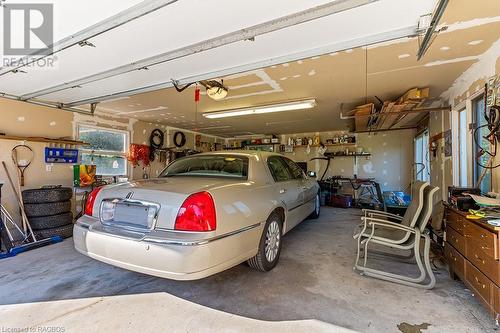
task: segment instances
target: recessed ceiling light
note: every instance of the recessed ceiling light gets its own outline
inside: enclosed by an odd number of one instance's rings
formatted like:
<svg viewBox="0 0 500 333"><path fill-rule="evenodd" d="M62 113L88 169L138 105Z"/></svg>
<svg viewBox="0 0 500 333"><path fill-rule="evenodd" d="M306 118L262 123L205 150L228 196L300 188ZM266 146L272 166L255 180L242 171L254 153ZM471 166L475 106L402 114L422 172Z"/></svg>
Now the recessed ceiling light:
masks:
<svg viewBox="0 0 500 333"><path fill-rule="evenodd" d="M446 46L444 46L439 49L442 51L446 51L450 50L450 47Z"/></svg>
<svg viewBox="0 0 500 333"><path fill-rule="evenodd" d="M401 54L397 57L400 59L406 58L411 56L410 55L410 54Z"/></svg>
<svg viewBox="0 0 500 333"><path fill-rule="evenodd" d="M309 99L307 100L295 101L276 104L246 108L228 110L224 110L204 113L203 116L210 119L230 117L257 114L271 113L304 109L309 109L315 107L317 104L315 99Z"/></svg>
<svg viewBox="0 0 500 333"><path fill-rule="evenodd" d="M467 44L472 46L480 44L484 41L482 40L475 40L471 41Z"/></svg>

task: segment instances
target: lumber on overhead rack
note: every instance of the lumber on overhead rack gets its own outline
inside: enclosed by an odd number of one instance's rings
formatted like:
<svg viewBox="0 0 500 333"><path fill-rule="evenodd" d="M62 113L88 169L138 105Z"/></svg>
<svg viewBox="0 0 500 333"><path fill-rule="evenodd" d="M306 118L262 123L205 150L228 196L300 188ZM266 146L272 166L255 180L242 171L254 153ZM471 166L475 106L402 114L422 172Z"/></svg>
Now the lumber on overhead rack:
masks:
<svg viewBox="0 0 500 333"><path fill-rule="evenodd" d="M362 105L355 108L352 112L352 114L359 115L365 115L367 116L373 114L375 110L373 102L368 104ZM369 126L372 119L371 117L367 117L363 118L360 117L355 119L355 124L356 128L361 127L367 127Z"/></svg>
<svg viewBox="0 0 500 333"><path fill-rule="evenodd" d="M402 128L411 128L416 126L429 112L446 111L451 109L447 106L443 106L443 101L436 98L429 98L429 88L413 88L404 93L401 97L397 98L396 101L385 101L380 111L376 112L374 106L371 112L368 112L365 104L356 108L351 112L352 116L355 120L355 132L374 131L379 131Z"/></svg>

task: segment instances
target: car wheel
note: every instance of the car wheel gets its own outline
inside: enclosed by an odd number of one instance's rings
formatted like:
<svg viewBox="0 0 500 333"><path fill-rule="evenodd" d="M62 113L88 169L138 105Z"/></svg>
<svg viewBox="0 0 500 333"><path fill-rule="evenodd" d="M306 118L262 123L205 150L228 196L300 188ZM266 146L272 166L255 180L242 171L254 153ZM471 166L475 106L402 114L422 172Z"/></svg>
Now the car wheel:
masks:
<svg viewBox="0 0 500 333"><path fill-rule="evenodd" d="M316 196L314 206L314 210L308 218L315 219L319 218L320 214L321 206L320 199L320 195L319 192Z"/></svg>
<svg viewBox="0 0 500 333"><path fill-rule="evenodd" d="M282 245L282 222L280 216L274 212L266 222L260 241L257 255L250 259L248 261L249 266L257 270L264 271L269 271L275 267L278 263Z"/></svg>

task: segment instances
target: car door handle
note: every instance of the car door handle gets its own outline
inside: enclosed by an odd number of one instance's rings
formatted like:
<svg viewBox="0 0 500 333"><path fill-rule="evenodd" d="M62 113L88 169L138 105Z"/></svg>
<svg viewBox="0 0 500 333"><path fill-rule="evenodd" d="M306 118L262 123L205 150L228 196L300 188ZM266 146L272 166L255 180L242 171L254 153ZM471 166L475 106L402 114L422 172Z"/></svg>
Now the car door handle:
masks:
<svg viewBox="0 0 500 333"><path fill-rule="evenodd" d="M280 189L279 192L281 194L285 193L287 190L285 189Z"/></svg>

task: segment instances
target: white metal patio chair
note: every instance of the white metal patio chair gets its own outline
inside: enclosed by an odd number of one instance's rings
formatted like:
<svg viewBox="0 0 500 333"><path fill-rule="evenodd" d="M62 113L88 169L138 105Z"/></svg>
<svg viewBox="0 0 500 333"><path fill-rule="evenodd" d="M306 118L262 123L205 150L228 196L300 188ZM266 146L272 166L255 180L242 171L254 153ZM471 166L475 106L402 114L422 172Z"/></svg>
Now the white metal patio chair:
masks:
<svg viewBox="0 0 500 333"><path fill-rule="evenodd" d="M418 218L416 225L408 226L369 216L362 217L364 224L362 231L358 235L358 250L354 269L361 271L361 274L388 281L410 286L430 289L434 287L436 281L430 263L430 238L428 234L423 233L433 210L433 200L435 193L440 189L437 187L425 187L424 188L424 205ZM420 274L418 277L411 277L404 275L396 274L367 267L367 262L369 253L368 249L370 244L374 244L400 250L410 250L410 258L414 259L418 267ZM362 247L364 256L362 266L359 263L361 249ZM422 255L420 250L422 238L424 242Z"/></svg>
<svg viewBox="0 0 500 333"><path fill-rule="evenodd" d="M401 225L412 227L416 224L424 203L424 189L429 186L428 182L417 181L413 184L411 195L412 199L403 217L393 214L381 211L368 209L363 209L364 218L371 218L390 219L399 221ZM358 239L358 245L361 240L362 231L365 226L365 223L361 223L355 230L354 239ZM405 232L401 231L399 240L394 234L394 243L401 243L407 240L408 236ZM382 229L375 233L374 237L383 236L387 231Z"/></svg>

